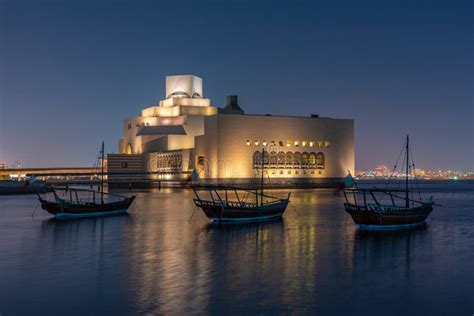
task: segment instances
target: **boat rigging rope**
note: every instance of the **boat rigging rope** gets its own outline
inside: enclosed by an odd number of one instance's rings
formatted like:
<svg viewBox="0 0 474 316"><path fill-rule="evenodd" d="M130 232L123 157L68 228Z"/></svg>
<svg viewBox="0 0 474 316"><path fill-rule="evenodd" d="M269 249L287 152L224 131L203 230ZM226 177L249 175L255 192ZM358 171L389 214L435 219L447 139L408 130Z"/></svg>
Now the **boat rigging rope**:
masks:
<svg viewBox="0 0 474 316"><path fill-rule="evenodd" d="M385 190L389 189L389 186L393 177L394 174L398 166L399 161L402 154L406 145L406 141L405 141L401 149L391 173L387 182L384 189ZM385 197L384 193L383 195L381 195L380 201L381 203L384 199ZM397 189L399 189L400 183L401 182L397 182ZM403 162L404 164L404 161Z"/></svg>
<svg viewBox="0 0 474 316"><path fill-rule="evenodd" d="M297 211L295 207L291 204L289 204L290 206L297 215L298 216L300 216L299 212Z"/></svg>
<svg viewBox="0 0 474 316"><path fill-rule="evenodd" d="M34 211L31 216L32 216L33 219L34 217L34 216L38 208L38 206L42 203L38 202L36 205L35 209L34 210Z"/></svg>
<svg viewBox="0 0 474 316"><path fill-rule="evenodd" d="M191 216L188 221L189 222L191 222L192 218L193 218L195 213L198 208L196 205L193 210L193 212Z"/></svg>
<svg viewBox="0 0 474 316"><path fill-rule="evenodd" d="M413 150L410 150L410 155L413 166L414 173L414 177L415 183L417 187L419 197L420 201L422 201L421 196L421 192L419 182L417 177L416 176L416 172L414 160L413 155Z"/></svg>
<svg viewBox="0 0 474 316"><path fill-rule="evenodd" d="M385 187L385 191L387 189L393 176L394 172L395 172L398 165L399 161L404 149L405 145L404 145L400 151L399 155L390 175Z"/></svg>

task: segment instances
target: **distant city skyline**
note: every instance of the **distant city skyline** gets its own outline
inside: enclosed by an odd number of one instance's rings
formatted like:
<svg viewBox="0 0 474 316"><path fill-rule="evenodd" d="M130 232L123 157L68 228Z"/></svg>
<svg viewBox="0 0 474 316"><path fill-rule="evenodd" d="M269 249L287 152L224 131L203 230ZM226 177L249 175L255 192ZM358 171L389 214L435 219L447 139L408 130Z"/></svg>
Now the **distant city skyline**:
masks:
<svg viewBox="0 0 474 316"><path fill-rule="evenodd" d="M0 5L0 55L0 163L18 161L25 167L89 166L94 163L102 140L106 142L108 152L117 152L124 119L138 114L141 109L155 103L164 97L164 75L195 74L204 79L204 94L216 106L223 106L226 95L239 94L240 105L248 113L298 115L318 114L327 117L355 119L356 145L356 170L367 170L379 164L393 165L407 133L411 135L414 158L419 167L430 170L449 169L467 172L474 172L473 35L473 6L471 1L444 2L336 1L330 3L292 2L167 2L89 1L85 2L33 1L2 1Z"/></svg>

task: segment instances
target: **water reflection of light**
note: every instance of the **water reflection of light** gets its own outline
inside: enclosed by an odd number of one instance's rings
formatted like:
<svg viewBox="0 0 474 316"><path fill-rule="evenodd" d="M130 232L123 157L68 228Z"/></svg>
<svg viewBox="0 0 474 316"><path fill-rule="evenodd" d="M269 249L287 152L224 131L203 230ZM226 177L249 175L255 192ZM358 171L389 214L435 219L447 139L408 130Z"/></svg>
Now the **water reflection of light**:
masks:
<svg viewBox="0 0 474 316"><path fill-rule="evenodd" d="M127 246L131 254L128 259L131 263L133 273L129 281L136 291L137 301L140 310L150 313L170 314L168 313L185 314L205 309L208 304L209 291L207 283L212 279L209 275L213 271L208 256L203 256L205 244L200 243L195 237L196 233L190 227L189 222L182 219L190 217L193 208L191 199L183 199L181 194L172 193L168 192L164 203L158 200L164 196L158 192L141 201L141 208L146 210L152 216L159 216L162 221L150 221L146 219L141 219L127 232L131 237ZM183 216L183 212L189 211L189 215ZM166 211L166 216L159 215Z"/></svg>

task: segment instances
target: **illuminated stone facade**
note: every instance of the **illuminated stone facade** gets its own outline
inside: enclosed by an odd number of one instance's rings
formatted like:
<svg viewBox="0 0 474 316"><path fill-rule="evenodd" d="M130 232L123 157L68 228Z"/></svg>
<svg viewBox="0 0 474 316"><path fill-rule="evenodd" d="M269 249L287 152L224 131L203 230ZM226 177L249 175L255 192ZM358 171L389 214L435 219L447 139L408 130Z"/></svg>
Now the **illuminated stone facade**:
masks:
<svg viewBox="0 0 474 316"><path fill-rule="evenodd" d="M168 178L178 179L189 178L191 174L198 175L201 182L242 184L253 183L261 174L262 157L261 152L265 150L263 162L265 167L264 176L268 184L283 185L312 184L319 185L335 185L350 172L354 173L354 120L323 118L315 115L308 117L261 115L246 115L238 104L236 95L228 97L227 104L223 109L212 106L210 100L203 98L202 79L191 75L184 76L171 76L166 78L166 98L157 104L142 110L140 116L124 120L124 133L119 144L120 159L126 160L127 155L142 155L142 170L169 174ZM158 179L157 175L150 175L150 179Z"/></svg>

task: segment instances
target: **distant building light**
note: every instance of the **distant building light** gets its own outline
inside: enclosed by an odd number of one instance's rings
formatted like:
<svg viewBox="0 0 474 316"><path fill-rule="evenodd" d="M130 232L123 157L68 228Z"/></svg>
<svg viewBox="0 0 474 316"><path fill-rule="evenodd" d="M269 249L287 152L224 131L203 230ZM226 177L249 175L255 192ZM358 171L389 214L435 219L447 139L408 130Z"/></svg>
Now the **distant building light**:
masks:
<svg viewBox="0 0 474 316"><path fill-rule="evenodd" d="M292 142L289 140L287 140L287 142L286 146L289 147L291 146Z"/></svg>
<svg viewBox="0 0 474 316"><path fill-rule="evenodd" d="M314 142L312 141L310 141L309 144L310 147L314 147Z"/></svg>
<svg viewBox="0 0 474 316"><path fill-rule="evenodd" d="M307 146L307 142L306 141L302 141L302 146L305 147Z"/></svg>
<svg viewBox="0 0 474 316"><path fill-rule="evenodd" d="M251 140L247 140L246 143L247 146L251 146Z"/></svg>
<svg viewBox="0 0 474 316"><path fill-rule="evenodd" d="M254 143L255 146L259 146L259 140L255 140Z"/></svg>
<svg viewBox="0 0 474 316"><path fill-rule="evenodd" d="M263 140L262 143L263 146L267 146L267 144L266 140Z"/></svg>

